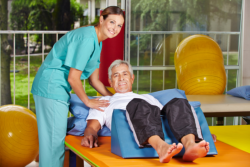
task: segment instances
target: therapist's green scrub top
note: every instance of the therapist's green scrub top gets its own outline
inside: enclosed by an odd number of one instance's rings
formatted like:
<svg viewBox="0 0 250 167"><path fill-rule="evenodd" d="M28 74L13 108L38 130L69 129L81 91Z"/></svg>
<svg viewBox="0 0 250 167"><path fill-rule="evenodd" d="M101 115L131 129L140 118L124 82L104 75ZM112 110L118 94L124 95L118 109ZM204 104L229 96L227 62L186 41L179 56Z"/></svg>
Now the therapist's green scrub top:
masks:
<svg viewBox="0 0 250 167"><path fill-rule="evenodd" d="M62 37L55 44L43 63L39 69L33 82L31 93L35 95L41 96L47 98L65 101L66 103L70 99L70 95L71 87L67 80L68 78L70 67L83 71L81 75L81 80L86 79L93 73L96 68L99 68L100 60L100 56L102 45L102 43L99 44L96 32L94 26L89 26L76 29L69 32Z"/></svg>

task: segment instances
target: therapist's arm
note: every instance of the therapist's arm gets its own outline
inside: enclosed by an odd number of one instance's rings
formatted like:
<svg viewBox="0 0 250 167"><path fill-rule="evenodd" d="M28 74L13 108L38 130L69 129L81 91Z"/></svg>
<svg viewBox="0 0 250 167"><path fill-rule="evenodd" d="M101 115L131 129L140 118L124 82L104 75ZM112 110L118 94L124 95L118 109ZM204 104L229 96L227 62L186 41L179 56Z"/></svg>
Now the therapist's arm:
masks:
<svg viewBox="0 0 250 167"><path fill-rule="evenodd" d="M98 120L88 120L86 129L85 129L84 133L84 137L81 142L81 145L87 147L91 148L96 147L98 147L98 137L97 133L101 127L101 126Z"/></svg>
<svg viewBox="0 0 250 167"><path fill-rule="evenodd" d="M103 84L99 79L99 68L97 68L91 75L89 78L89 81L90 85L102 95L105 96L111 96L114 95L110 92L109 91Z"/></svg>
<svg viewBox="0 0 250 167"><path fill-rule="evenodd" d="M109 105L108 100L98 100L101 98L89 99L85 92L83 88L82 83L80 79L82 72L82 71L72 68L70 68L68 79L68 81L74 91L81 101L87 106L91 108L98 109L96 110L104 111L99 107L107 107Z"/></svg>

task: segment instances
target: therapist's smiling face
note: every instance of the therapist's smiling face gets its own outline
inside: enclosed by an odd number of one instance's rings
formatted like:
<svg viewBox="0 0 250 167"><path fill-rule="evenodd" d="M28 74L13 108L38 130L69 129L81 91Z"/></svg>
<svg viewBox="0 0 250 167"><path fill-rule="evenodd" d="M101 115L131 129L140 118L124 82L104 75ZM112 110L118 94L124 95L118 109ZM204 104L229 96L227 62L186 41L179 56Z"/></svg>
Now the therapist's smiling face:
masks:
<svg viewBox="0 0 250 167"><path fill-rule="evenodd" d="M124 20L123 16L114 14L111 14L104 20L102 16L101 19L102 28L103 32L107 38L112 38L118 35L121 30L122 26L123 26Z"/></svg>
<svg viewBox="0 0 250 167"><path fill-rule="evenodd" d="M118 93L122 93L131 92L132 90L132 85L134 81L134 75L131 76L128 66L125 64L121 64L118 66L114 66L111 71L112 71L111 80L109 78L109 82L112 88L114 88L115 92Z"/></svg>

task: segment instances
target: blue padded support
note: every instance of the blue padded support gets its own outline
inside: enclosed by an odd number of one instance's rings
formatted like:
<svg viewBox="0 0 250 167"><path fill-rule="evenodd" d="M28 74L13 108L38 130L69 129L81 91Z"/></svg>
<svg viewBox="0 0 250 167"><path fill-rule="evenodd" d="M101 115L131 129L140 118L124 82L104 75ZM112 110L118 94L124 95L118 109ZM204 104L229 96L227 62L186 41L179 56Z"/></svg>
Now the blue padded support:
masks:
<svg viewBox="0 0 250 167"><path fill-rule="evenodd" d="M127 121L125 113L127 111L123 110L116 109L113 113L112 119L111 136L111 152L115 154L124 158L149 158L158 157L158 155L156 151L151 147L149 147L139 148L135 141L133 134L133 132L131 131ZM204 115L200 107L196 108L195 109L196 113L202 130L202 132L204 139L210 143L210 150L207 155L216 155L217 151L215 146L209 129ZM163 129L165 140L168 144L172 144L173 142L178 143L171 131L167 121L164 117L165 116L162 117ZM185 150L184 149L178 154L175 156L182 156Z"/></svg>

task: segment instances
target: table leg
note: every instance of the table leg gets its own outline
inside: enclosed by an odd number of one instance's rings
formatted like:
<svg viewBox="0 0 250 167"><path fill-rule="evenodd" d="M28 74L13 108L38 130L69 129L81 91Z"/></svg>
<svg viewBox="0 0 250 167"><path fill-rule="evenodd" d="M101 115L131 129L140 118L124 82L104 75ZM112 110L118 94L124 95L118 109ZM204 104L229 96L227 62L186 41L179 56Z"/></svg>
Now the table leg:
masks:
<svg viewBox="0 0 250 167"><path fill-rule="evenodd" d="M65 150L65 154L64 165L63 167L69 167L70 158L69 153L70 155L70 151L69 150Z"/></svg>
<svg viewBox="0 0 250 167"><path fill-rule="evenodd" d="M76 154L76 167L84 167L84 164L83 159L82 159L78 156Z"/></svg>
<svg viewBox="0 0 250 167"><path fill-rule="evenodd" d="M217 117L216 125L219 126L221 125L222 127L224 124L224 117Z"/></svg>
<svg viewBox="0 0 250 167"><path fill-rule="evenodd" d="M69 167L84 167L83 159L82 159L72 151L70 149L69 152L70 154Z"/></svg>

